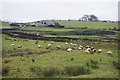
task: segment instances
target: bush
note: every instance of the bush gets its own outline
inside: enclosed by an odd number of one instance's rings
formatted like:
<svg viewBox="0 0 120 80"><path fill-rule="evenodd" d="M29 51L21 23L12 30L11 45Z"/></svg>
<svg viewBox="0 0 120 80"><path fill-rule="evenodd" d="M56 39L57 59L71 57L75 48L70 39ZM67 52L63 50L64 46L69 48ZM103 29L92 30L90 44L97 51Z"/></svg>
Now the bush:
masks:
<svg viewBox="0 0 120 80"><path fill-rule="evenodd" d="M41 71L41 68L38 66L33 66L35 67L30 67L30 71L34 72L35 74L40 75Z"/></svg>
<svg viewBox="0 0 120 80"><path fill-rule="evenodd" d="M91 68L99 68L99 63L97 61L91 60L90 61L86 63L86 67L87 66Z"/></svg>
<svg viewBox="0 0 120 80"><path fill-rule="evenodd" d="M35 59L32 59L32 62L35 62Z"/></svg>
<svg viewBox="0 0 120 80"><path fill-rule="evenodd" d="M60 69L56 67L47 67L49 68L45 69L44 70L42 73L44 77L48 77L58 75L60 74Z"/></svg>
<svg viewBox="0 0 120 80"><path fill-rule="evenodd" d="M9 67L3 67L2 70L2 75L4 76L8 75L10 70L9 71Z"/></svg>
<svg viewBox="0 0 120 80"><path fill-rule="evenodd" d="M64 72L66 75L75 76L87 74L91 71L90 70L85 68L86 67L76 66L66 66L65 68L64 66L64 71L66 72Z"/></svg>
<svg viewBox="0 0 120 80"><path fill-rule="evenodd" d="M36 41L35 44L38 44L38 41Z"/></svg>
<svg viewBox="0 0 120 80"><path fill-rule="evenodd" d="M113 61L113 66L114 66L118 69L120 69L120 62Z"/></svg>

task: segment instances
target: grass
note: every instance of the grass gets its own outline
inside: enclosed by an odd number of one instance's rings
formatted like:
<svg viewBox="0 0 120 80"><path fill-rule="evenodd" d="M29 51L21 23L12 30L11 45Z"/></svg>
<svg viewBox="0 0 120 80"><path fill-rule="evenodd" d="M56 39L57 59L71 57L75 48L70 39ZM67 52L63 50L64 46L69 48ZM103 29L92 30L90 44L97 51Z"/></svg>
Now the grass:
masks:
<svg viewBox="0 0 120 80"><path fill-rule="evenodd" d="M110 28L114 29L112 28L114 27L118 28L118 23L112 23L98 22L87 22L73 21L55 21L62 25L65 25L65 27L76 27L80 28L81 27L85 27L97 29L102 29L106 28L106 29Z"/></svg>
<svg viewBox="0 0 120 80"><path fill-rule="evenodd" d="M4 23L0 24L0 29L3 28L11 28L8 23Z"/></svg>
<svg viewBox="0 0 120 80"><path fill-rule="evenodd" d="M51 75L52 77L61 78L61 77L66 78L104 78L116 78L118 77L118 73L115 72L119 71L113 66L113 61L117 61L118 57L117 50L117 44L109 43L94 42L84 41L74 42L73 40L73 43L75 43L83 45L85 47L88 43L90 46L94 46L97 49L101 48L103 51L103 52L99 54L97 53L92 54L88 54L84 52L85 48L84 49L80 51L78 49L78 45L77 47L73 47L70 45L70 42L68 42L69 44L65 46L65 42L55 42L55 44L51 44L53 45L48 49L46 49L47 45L52 42L48 41L47 40L45 44L44 41L40 40L39 39L38 44L36 44L36 40L32 40L24 41L24 39L20 39L18 42L19 38L15 38L16 40L15 42L13 39L15 39L3 34L3 38L2 37L3 44L3 58L2 62L3 64L3 68L5 67L9 67L10 70L8 75L2 77L11 78L31 78L40 77L39 74L39 70L42 71L44 71L45 68L50 68L46 70L43 77L46 75ZM81 73L77 72L79 73L78 76L75 70L76 75L63 75L57 74L57 73L53 71L57 69L64 69L64 67L68 66L72 67L73 66L79 66L87 67L85 64L91 60L93 60L98 62L99 64L99 68L97 69L90 69L90 74L80 75ZM107 55L107 51L110 50L113 52L113 57ZM9 56L12 54L17 54L22 52L23 54L23 56ZM69 47L74 48L72 52L68 52L65 50ZM61 46L61 49L57 50L56 47L57 45ZM24 47L20 48L17 48L17 45L21 45ZM34 71L38 74L35 74L35 73L30 70L31 66L33 69L33 71ZM5 40L4 38L6 37L11 39L12 40ZM25 54L28 52L32 52L34 54ZM14 46L9 46L14 43L16 45ZM39 43L41 46L41 48L38 48ZM78 69L74 69L79 71L79 68L77 67L76 68ZM34 68L34 66L37 66L37 68ZM11 50L11 52L7 52ZM38 69L38 72L35 71L37 71ZM50 71L52 70L53 72ZM7 60L7 64L6 62ZM14 49L15 48L17 49ZM44 54L41 54L42 53ZM50 74L47 74L48 73ZM81 67L80 68L81 69Z"/></svg>

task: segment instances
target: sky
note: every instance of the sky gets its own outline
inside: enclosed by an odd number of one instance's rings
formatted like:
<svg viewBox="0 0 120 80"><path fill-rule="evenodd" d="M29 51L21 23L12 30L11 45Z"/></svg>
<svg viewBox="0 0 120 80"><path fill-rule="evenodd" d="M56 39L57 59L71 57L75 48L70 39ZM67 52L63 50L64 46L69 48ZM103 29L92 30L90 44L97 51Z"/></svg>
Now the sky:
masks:
<svg viewBox="0 0 120 80"><path fill-rule="evenodd" d="M77 20L83 16L83 15L88 14L88 15L93 14L99 18L101 20L111 20L115 21L118 20L118 4L119 0L0 0L0 20L16 22L28 22L40 20L44 20L48 19L49 20L54 19L58 20L56 19L68 20L69 18L71 19L75 19Z"/></svg>

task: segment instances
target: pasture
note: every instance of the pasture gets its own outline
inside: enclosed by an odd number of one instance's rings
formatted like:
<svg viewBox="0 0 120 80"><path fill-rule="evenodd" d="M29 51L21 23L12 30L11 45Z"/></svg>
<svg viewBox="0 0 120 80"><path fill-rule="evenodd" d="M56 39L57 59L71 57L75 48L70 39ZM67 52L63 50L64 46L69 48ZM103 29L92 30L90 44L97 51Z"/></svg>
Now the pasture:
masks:
<svg viewBox="0 0 120 80"><path fill-rule="evenodd" d="M118 23L113 23L99 22L88 22L74 21L55 21L62 25L65 25L66 29L67 27L72 28L70 27L74 28L78 28L85 27L96 29L102 29L107 28L105 29L111 28L112 29L114 27L118 28Z"/></svg>
<svg viewBox="0 0 120 80"><path fill-rule="evenodd" d="M117 23L92 22L69 21L68 21L55 21L63 25L65 25L65 28L59 28L39 27L29 27L16 30L13 30L3 31L2 38L2 67L3 78L118 78L118 72L120 68L118 60L118 45L116 41L117 41L118 33L120 33L116 30L113 30L114 27L117 27ZM95 52L91 50L88 52L85 51L89 48L85 48L88 44L91 48L93 46L97 51ZM4 28L6 28L10 26L7 24L2 24ZM82 45L84 49L79 50L80 45ZM108 50L112 52L112 54L107 54ZM102 51L100 54L97 49L101 49ZM69 38L70 38L67 43L67 41L64 37ZM60 41L58 40L57 42L56 38L61 39ZM10 33L12 33L12 37L9 36ZM69 48L73 50L68 52ZM52 37L54 41L54 43L52 43L52 42ZM47 44L51 44L50 48ZM34 41L32 37L36 38L35 39ZM18 45L22 46L23 47L18 47ZM6 35L5 32L9 32ZM73 44L77 44L74 47ZM84 39L89 39L87 40L82 40ZM75 39L73 38L77 38L77 40ZM40 47L37 46L40 45Z"/></svg>
<svg viewBox="0 0 120 80"><path fill-rule="evenodd" d="M68 42L68 45L65 45L65 42L54 42L56 43L52 44L51 43L51 41L45 41L39 40L37 44L36 41L37 40L22 39L18 38L13 38L3 34L2 40L3 50L3 58L2 62L3 66L3 70L5 74L4 73L3 78L34 78L38 77L42 78L46 77L65 78L118 78L118 70L113 64L113 62L119 62L117 61L118 59L117 48L118 44L114 43L100 42L78 41L73 41L71 42L77 44L77 46L71 46L70 42ZM94 52L96 53L91 54L85 53L85 46L89 44L90 47L91 46L95 47L97 49L102 49L102 53ZM91 64L90 61L93 61L97 63L98 64L92 64L96 67L94 67L88 66L88 63ZM109 50L113 52L112 56L108 55L107 52ZM83 45L83 50L78 50L79 45ZM71 48L74 49L70 52L67 52L66 50L67 48ZM51 44L51 48L47 49L47 45L49 44ZM84 69L83 73L79 72L78 74L78 70L82 71L81 70L81 66L83 71L83 69ZM61 49L57 49L56 47L57 45L61 46ZM18 48L17 46L22 44L22 48ZM15 44L15 46L10 46L11 44ZM38 45L41 45L41 48L38 48ZM7 71L4 70L5 69L7 69ZM71 68L72 70L72 71L70 70Z"/></svg>
<svg viewBox="0 0 120 80"><path fill-rule="evenodd" d="M0 29L5 28L11 28L8 23L0 23Z"/></svg>

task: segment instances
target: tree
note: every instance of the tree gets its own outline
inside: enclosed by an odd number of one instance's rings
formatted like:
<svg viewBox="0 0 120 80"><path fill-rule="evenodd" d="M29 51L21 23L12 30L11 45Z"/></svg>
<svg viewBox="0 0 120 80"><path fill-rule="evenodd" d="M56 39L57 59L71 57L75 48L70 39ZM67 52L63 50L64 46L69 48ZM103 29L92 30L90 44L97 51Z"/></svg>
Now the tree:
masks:
<svg viewBox="0 0 120 80"><path fill-rule="evenodd" d="M98 21L98 17L97 17L94 15L85 15L82 17L82 21Z"/></svg>

